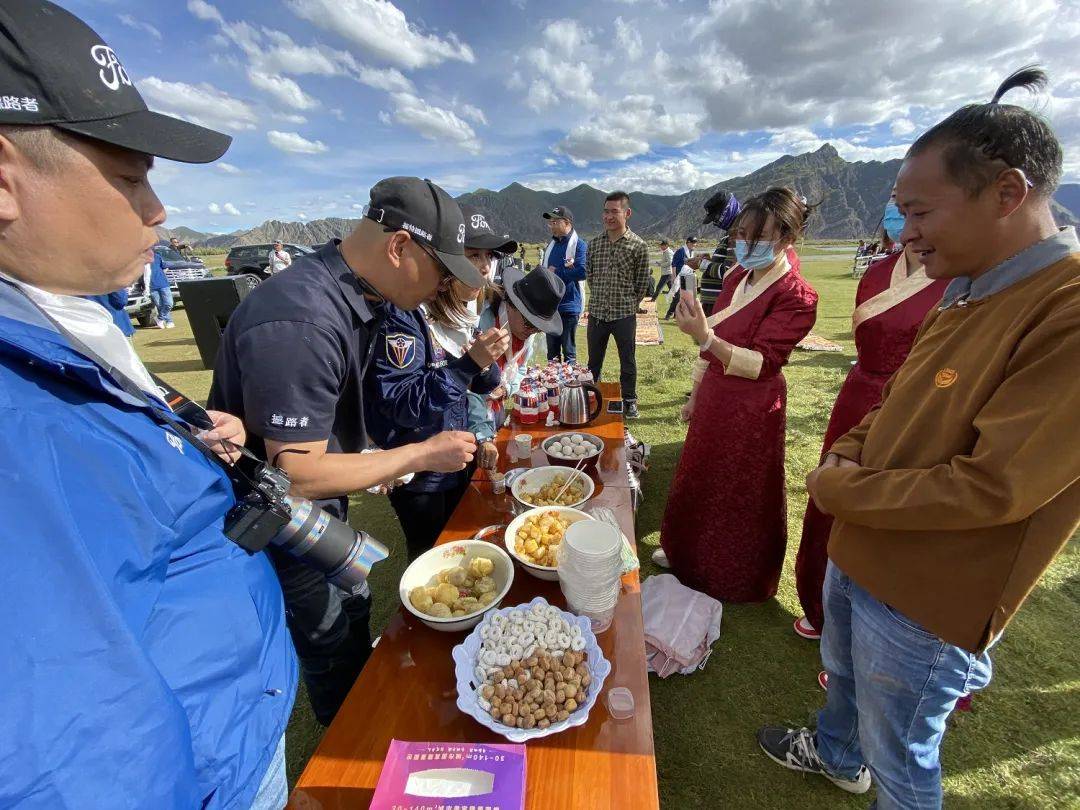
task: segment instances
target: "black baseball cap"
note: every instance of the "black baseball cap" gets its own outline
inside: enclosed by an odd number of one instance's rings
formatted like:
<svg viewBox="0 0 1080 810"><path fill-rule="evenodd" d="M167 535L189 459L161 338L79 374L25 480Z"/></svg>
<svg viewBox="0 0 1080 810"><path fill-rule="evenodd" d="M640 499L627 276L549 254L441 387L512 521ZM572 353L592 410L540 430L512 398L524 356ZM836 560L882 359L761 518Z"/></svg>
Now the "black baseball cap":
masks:
<svg viewBox="0 0 1080 810"><path fill-rule="evenodd" d="M465 248L489 250L502 255L516 253L518 249L518 243L510 238L508 234L497 235L491 227L485 214L473 206L460 205L466 228L465 239Z"/></svg>
<svg viewBox="0 0 1080 810"><path fill-rule="evenodd" d="M223 155L233 140L230 136L149 110L114 51L90 27L69 12L46 0L0 0L0 124L51 126L137 152L188 163L210 163Z"/></svg>
<svg viewBox="0 0 1080 810"><path fill-rule="evenodd" d="M548 219L553 219L560 218L565 219L573 223L574 217L570 209L565 206L554 206L550 211L545 211L543 214L543 218Z"/></svg>
<svg viewBox="0 0 1080 810"><path fill-rule="evenodd" d="M695 243L698 241L697 237L693 235L688 235L685 241L688 243Z"/></svg>
<svg viewBox="0 0 1080 810"><path fill-rule="evenodd" d="M487 284L484 276L464 255L466 225L459 205L448 193L430 180L414 177L398 176L381 180L371 188L369 205L364 216L390 229L407 231L416 242L431 247L440 265L470 287L481 288Z"/></svg>

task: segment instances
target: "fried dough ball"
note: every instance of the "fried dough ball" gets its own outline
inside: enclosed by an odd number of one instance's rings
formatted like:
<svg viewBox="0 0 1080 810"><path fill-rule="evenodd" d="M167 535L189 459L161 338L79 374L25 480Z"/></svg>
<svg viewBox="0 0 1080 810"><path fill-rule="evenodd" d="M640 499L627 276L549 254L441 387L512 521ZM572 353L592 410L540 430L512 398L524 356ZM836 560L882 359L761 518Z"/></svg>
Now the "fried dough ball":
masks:
<svg viewBox="0 0 1080 810"><path fill-rule="evenodd" d="M457 601L460 595L458 588L447 583L443 583L437 586L436 596L434 601L451 607L455 601Z"/></svg>
<svg viewBox="0 0 1080 810"><path fill-rule="evenodd" d="M482 577L489 576L494 570L494 562L488 558L482 557L476 557L469 561L468 570L469 575L474 579L478 579Z"/></svg>
<svg viewBox="0 0 1080 810"><path fill-rule="evenodd" d="M446 604L439 602L434 602L428 610L426 611L428 615L438 618L450 618L452 614L451 608Z"/></svg>
<svg viewBox="0 0 1080 810"><path fill-rule="evenodd" d="M413 607L422 612L426 612L433 604L433 600L429 594L427 588L421 586L412 589L409 593L409 600Z"/></svg>
<svg viewBox="0 0 1080 810"><path fill-rule="evenodd" d="M468 575L464 568L459 566L449 570L445 581L449 584L459 588L463 586L468 577Z"/></svg>

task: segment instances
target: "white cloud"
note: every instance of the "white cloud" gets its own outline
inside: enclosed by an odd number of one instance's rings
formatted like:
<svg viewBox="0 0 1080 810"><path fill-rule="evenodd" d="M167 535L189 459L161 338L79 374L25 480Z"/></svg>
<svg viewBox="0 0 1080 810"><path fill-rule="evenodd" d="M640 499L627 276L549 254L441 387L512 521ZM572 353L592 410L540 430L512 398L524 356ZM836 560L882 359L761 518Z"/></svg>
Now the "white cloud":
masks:
<svg viewBox="0 0 1080 810"><path fill-rule="evenodd" d="M541 176L534 179L526 179L525 184L531 188L554 191L566 191L584 182L604 190L623 188L657 194L682 194L689 190L711 186L724 178L716 173L706 170L687 159L683 158L652 163L633 163L624 165L613 171L596 176L552 177Z"/></svg>
<svg viewBox="0 0 1080 810"><path fill-rule="evenodd" d="M650 95L631 95L603 109L585 122L575 127L556 145L555 150L578 162L598 160L623 160L646 153L654 143L670 146L683 146L696 140L702 135L705 116L698 112L689 112L679 115L672 115Z"/></svg>
<svg viewBox="0 0 1080 810"><path fill-rule="evenodd" d="M227 131L247 130L254 129L259 118L252 106L206 83L196 85L166 81L151 75L138 83L140 91L154 109L206 126Z"/></svg>
<svg viewBox="0 0 1080 810"><path fill-rule="evenodd" d="M391 68L380 69L362 65L357 72L356 77L358 81L370 87L388 92L413 92L413 83L397 69Z"/></svg>
<svg viewBox="0 0 1080 810"><path fill-rule="evenodd" d="M404 93L397 93L390 96L394 106L392 116L393 120L411 128L428 140L453 143L465 150L474 154L480 151L481 143L470 125L451 110L432 105L415 95ZM380 120L386 121L380 113Z"/></svg>
<svg viewBox="0 0 1080 810"><path fill-rule="evenodd" d="M526 104L532 109L537 112L542 112L547 109L556 105L559 99L549 82L543 79L536 79L531 83L526 99Z"/></svg>
<svg viewBox="0 0 1080 810"><path fill-rule="evenodd" d="M211 21L220 23L224 22L223 17L216 7L203 0L189 0L187 7L190 13L199 19L206 21Z"/></svg>
<svg viewBox="0 0 1080 810"><path fill-rule="evenodd" d="M915 131L916 127L913 122L906 118L900 118L893 121L890 125L890 131L895 136L904 136L909 135ZM851 139L855 142L855 137Z"/></svg>
<svg viewBox="0 0 1080 810"><path fill-rule="evenodd" d="M574 20L560 19L548 24L542 32L541 44L527 50L524 55L525 61L533 69L534 75L526 101L527 105L539 113L562 100L568 100L586 107L596 106L600 101L600 97L593 88L594 78L592 68L584 61L573 61L565 55L593 54L597 50L593 44L591 30Z"/></svg>
<svg viewBox="0 0 1080 810"><path fill-rule="evenodd" d="M544 166L553 166L557 165L558 161L553 158L547 157L542 160Z"/></svg>
<svg viewBox="0 0 1080 810"><path fill-rule="evenodd" d="M639 59L644 49L641 35L634 25L625 21L621 16L615 18L616 41L621 50L624 57L633 61Z"/></svg>
<svg viewBox="0 0 1080 810"><path fill-rule="evenodd" d="M233 216L240 216L241 214L240 210L236 206L229 202L226 202L222 207L223 212L228 215Z"/></svg>
<svg viewBox="0 0 1080 810"><path fill-rule="evenodd" d="M470 120L477 124L486 126L488 122L484 112L479 108L471 104L458 102L455 98L452 104L453 109L460 112L461 116Z"/></svg>
<svg viewBox="0 0 1080 810"><path fill-rule="evenodd" d="M278 102L294 109L303 110L310 110L319 106L319 102L306 93L302 89L294 80L280 75L270 74L251 68L248 72L248 78L253 86L267 93Z"/></svg>
<svg viewBox="0 0 1080 810"><path fill-rule="evenodd" d="M299 212L296 216L301 220L306 220L308 219L308 215L304 212Z"/></svg>
<svg viewBox="0 0 1080 810"><path fill-rule="evenodd" d="M180 214L185 213L187 209L175 206L168 204L167 203L164 207L167 214L171 214L176 215Z"/></svg>
<svg viewBox="0 0 1080 810"><path fill-rule="evenodd" d="M377 115L377 120L381 123L387 126L392 126L393 122L393 118L391 114L385 110L380 110Z"/></svg>
<svg viewBox="0 0 1080 810"><path fill-rule="evenodd" d="M233 175L242 173L241 169L234 165L223 161L219 161L213 165L220 172Z"/></svg>
<svg viewBox="0 0 1080 810"><path fill-rule="evenodd" d="M350 206L351 210L362 211L364 207L362 204L358 203L352 203Z"/></svg>
<svg viewBox="0 0 1080 810"><path fill-rule="evenodd" d="M136 30L140 30L148 34L158 41L162 40L162 34L155 26L137 19L129 14L121 14L117 16L121 24Z"/></svg>
<svg viewBox="0 0 1080 810"><path fill-rule="evenodd" d="M294 132L283 132L272 130L267 132L267 138L271 145L282 151L300 154L320 154L328 151L328 147L321 141L311 141Z"/></svg>
<svg viewBox="0 0 1080 810"><path fill-rule="evenodd" d="M221 206L216 203L210 203L207 208L208 212L214 215L220 215L222 211Z"/></svg>
<svg viewBox="0 0 1080 810"><path fill-rule="evenodd" d="M274 120L294 125L301 125L307 123L307 118L302 115L289 113L273 112L272 116Z"/></svg>
<svg viewBox="0 0 1080 810"><path fill-rule="evenodd" d="M423 32L406 18L405 14L388 0L286 0L286 5L298 16L326 30L334 32L358 46L379 60L404 68L413 69L437 65L450 59L471 63L475 62L473 51L452 33L443 37Z"/></svg>

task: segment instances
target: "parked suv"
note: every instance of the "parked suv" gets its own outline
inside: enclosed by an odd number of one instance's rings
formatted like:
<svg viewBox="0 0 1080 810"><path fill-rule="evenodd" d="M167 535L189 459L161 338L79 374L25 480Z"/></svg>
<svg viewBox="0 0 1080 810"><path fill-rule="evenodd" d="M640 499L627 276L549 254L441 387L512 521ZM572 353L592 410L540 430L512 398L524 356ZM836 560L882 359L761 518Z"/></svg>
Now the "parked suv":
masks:
<svg viewBox="0 0 1080 810"><path fill-rule="evenodd" d="M157 245L153 249L162 259L166 276L169 281L175 308L182 304L177 282L207 279L212 277L212 273L198 257L185 258L177 251L167 245ZM143 278L138 278L128 289L128 302L124 309L128 315L136 318L141 327L153 326L155 321L152 302L148 291L144 289Z"/></svg>
<svg viewBox="0 0 1080 810"><path fill-rule="evenodd" d="M236 246L231 249L225 260L225 267L228 275L238 275L249 274L256 275L263 281L270 276L267 270L269 263L268 257L275 243ZM295 260L300 257L315 252L310 247L288 243L283 243L283 247L290 255Z"/></svg>

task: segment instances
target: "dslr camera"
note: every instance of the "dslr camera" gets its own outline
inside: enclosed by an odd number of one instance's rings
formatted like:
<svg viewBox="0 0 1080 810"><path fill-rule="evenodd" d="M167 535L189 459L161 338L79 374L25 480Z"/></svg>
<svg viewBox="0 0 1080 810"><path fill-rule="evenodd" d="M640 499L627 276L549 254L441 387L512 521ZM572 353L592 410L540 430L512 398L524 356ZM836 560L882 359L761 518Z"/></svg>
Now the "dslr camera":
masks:
<svg viewBox="0 0 1080 810"><path fill-rule="evenodd" d="M373 565L389 556L388 548L364 532L355 530L346 523L334 517L309 500L289 495L290 479L284 471L248 453L242 453L239 461L227 469L238 501L225 517L225 535L251 554L261 551L269 545L274 545L324 574L330 583L351 594L359 593Z"/></svg>

